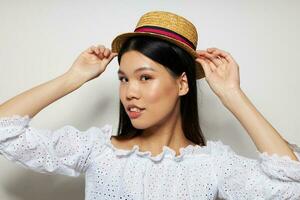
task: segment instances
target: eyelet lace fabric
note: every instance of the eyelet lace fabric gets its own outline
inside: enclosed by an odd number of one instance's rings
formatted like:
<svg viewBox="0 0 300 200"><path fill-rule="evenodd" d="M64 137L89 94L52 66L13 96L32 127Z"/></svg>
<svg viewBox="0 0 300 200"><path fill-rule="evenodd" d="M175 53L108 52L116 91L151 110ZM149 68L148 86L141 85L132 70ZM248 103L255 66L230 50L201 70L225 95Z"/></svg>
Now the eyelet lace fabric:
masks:
<svg viewBox="0 0 300 200"><path fill-rule="evenodd" d="M131 150L125 149L120 149L114 146L111 142L111 135L110 133L107 137L107 141L105 144L113 150L115 155L119 157L127 157L131 155L132 154L134 154L141 157L146 158L154 162L159 162L163 160L164 159L169 159L178 162L183 161L184 157L188 157L197 154L203 154L205 151L205 149L207 147L203 147L198 145L189 145L185 147L181 147L178 152L180 152L178 156L176 156L176 152L174 150L167 146L163 146L162 151L162 152L155 156L149 151L141 151L139 145L134 145Z"/></svg>
<svg viewBox="0 0 300 200"><path fill-rule="evenodd" d="M112 126L107 124L100 128L94 127L81 131L74 127L69 125L64 126L56 130L42 130L29 126L31 119L27 116L12 115L14 116L0 118L0 152L5 158L26 168L40 173L59 174L70 176L78 176L85 172L86 183L85 200L106 199L131 200L142 199L235 199L239 200L248 199L300 199L300 162L292 160L287 156L270 155L265 152L259 153L259 159L252 159L238 155L228 146L219 141L208 141L207 146L189 145L180 149L177 157L175 151L168 146L164 146L161 153L155 156L149 151L142 152L137 144L128 150L116 148L111 142ZM296 144L289 144L296 156L300 159L300 150Z"/></svg>

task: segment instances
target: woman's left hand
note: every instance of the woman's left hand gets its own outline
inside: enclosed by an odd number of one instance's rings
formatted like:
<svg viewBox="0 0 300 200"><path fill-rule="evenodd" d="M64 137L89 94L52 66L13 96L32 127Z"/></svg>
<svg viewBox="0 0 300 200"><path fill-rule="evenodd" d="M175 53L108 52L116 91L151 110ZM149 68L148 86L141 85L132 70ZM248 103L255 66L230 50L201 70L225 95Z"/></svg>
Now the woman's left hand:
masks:
<svg viewBox="0 0 300 200"><path fill-rule="evenodd" d="M215 48L208 48L207 51L197 50L198 58L196 58L196 62L199 62L203 67L205 74L205 78L208 83L210 87L217 96L221 98L225 96L229 92L236 90L240 90L240 85L239 66L233 58L229 53L219 49Z"/></svg>

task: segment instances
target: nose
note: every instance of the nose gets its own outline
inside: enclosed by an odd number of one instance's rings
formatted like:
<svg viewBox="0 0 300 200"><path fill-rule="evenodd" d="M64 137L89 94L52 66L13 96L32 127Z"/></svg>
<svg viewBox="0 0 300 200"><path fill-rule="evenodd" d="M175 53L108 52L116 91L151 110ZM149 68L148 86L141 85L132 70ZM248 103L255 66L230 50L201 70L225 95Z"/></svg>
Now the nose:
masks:
<svg viewBox="0 0 300 200"><path fill-rule="evenodd" d="M140 89L137 83L131 82L133 83L128 83L126 90L126 98L129 99L135 98L138 99L140 98Z"/></svg>

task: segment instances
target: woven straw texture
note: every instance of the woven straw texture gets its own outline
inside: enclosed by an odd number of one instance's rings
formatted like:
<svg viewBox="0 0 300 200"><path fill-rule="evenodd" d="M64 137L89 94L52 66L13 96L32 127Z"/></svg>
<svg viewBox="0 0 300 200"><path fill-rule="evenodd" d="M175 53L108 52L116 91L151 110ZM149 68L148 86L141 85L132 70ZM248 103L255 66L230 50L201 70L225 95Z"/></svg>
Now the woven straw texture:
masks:
<svg viewBox="0 0 300 200"><path fill-rule="evenodd" d="M153 11L145 14L140 18L136 26L136 28L147 26L154 26L159 27L170 30L184 37L194 44L195 47L197 48L198 35L195 26L190 22L186 19L180 16L173 13L162 11ZM168 41L182 48L190 54L194 58L198 57L196 51L188 45L176 39L163 35L157 33L143 32L126 32L128 33L123 33L115 37L112 42L112 52L119 52L124 42L128 39L135 36L144 35L155 37ZM196 78L199 79L203 78L205 75L202 67L200 63L196 62Z"/></svg>

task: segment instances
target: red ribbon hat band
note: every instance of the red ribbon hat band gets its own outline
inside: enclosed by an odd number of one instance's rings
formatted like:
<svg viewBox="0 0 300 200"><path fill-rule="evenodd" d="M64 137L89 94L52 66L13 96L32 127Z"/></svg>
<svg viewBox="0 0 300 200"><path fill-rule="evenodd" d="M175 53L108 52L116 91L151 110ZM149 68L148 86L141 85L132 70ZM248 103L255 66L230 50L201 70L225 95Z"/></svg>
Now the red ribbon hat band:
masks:
<svg viewBox="0 0 300 200"><path fill-rule="evenodd" d="M168 29L166 29L161 27L151 26L143 26L145 27L140 27L135 29L134 32L145 32L158 34L167 36L168 37L178 40L184 43L189 46L193 49L195 50L196 48L193 44L192 42L191 42L187 39L181 35L174 32Z"/></svg>

